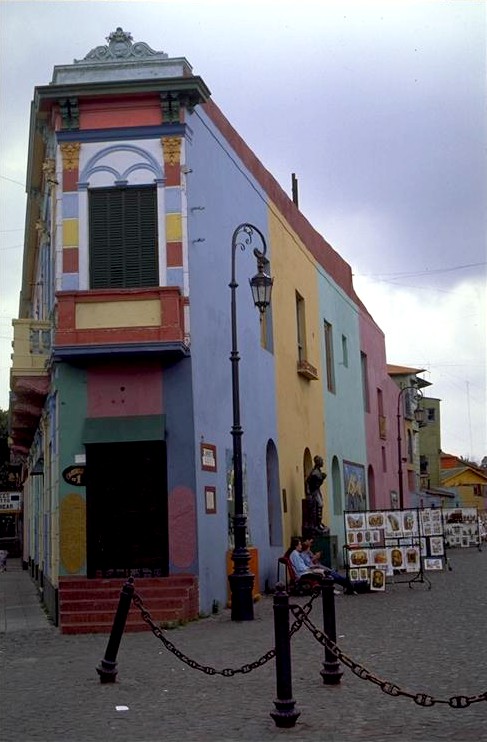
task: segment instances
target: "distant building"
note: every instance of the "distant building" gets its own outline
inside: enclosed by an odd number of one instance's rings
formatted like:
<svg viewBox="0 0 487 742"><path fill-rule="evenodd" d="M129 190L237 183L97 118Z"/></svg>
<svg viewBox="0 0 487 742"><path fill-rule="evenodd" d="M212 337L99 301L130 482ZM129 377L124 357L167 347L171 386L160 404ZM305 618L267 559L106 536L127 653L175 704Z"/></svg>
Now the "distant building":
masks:
<svg viewBox="0 0 487 742"><path fill-rule="evenodd" d="M483 469L466 462L460 458L450 454L441 453L441 486L447 488L455 494L455 501L454 506L461 507L474 507L482 511L487 510L487 472Z"/></svg>
<svg viewBox="0 0 487 742"><path fill-rule="evenodd" d="M440 420L440 399L424 396L421 403L424 411L424 419L422 424L419 429L420 469L420 485L422 490L440 486L441 429Z"/></svg>
<svg viewBox="0 0 487 742"><path fill-rule="evenodd" d="M419 432L424 416L424 412L421 389L428 387L431 383L417 376L425 370L389 364L388 369L389 374L399 389L396 398L397 410L396 414L397 452L396 459L398 468L399 496L399 505L407 507L421 507L420 449L419 444Z"/></svg>

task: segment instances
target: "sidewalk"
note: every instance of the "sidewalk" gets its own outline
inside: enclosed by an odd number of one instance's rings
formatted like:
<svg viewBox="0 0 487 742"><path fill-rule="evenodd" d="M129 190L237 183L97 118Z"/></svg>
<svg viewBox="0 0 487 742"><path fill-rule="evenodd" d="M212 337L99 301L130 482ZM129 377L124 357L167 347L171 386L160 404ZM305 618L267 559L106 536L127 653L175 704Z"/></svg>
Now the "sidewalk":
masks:
<svg viewBox="0 0 487 742"><path fill-rule="evenodd" d="M7 572L0 572L0 633L8 633L20 631L30 631L40 629L47 629L52 626L42 608L36 587L30 578L28 572L22 569L21 559L8 559L7 564Z"/></svg>
<svg viewBox="0 0 487 742"><path fill-rule="evenodd" d="M407 698L386 696L376 684L357 678L346 666L340 686L323 686L320 674L324 650L304 627L292 639L293 693L300 716L294 729L277 729L270 717L276 693L274 660L248 673L227 677L202 673L181 662L152 633L124 634L118 654L118 683L101 686L96 669L106 650L107 635L62 636L45 618L39 604L36 628L24 628L9 609L24 597L30 612L36 607L36 594L28 574L9 563L9 572L0 574L0 587L4 600L13 602L2 609L8 632L0 635L0 742L157 742L167 739L183 739L189 742L232 742L277 740L339 742L487 742L487 702L480 702L462 710L438 704L426 709ZM388 584L387 592L336 598L338 644L345 653L375 675L413 693L427 693L445 700L457 695L475 696L486 691L487 550L450 550L451 571L426 573L433 583L430 591L425 584ZM206 667L235 668L254 662L274 646L272 597L265 597L255 605L255 621L234 623L227 611L163 633L182 652ZM317 628L322 628L321 609L317 600L310 615ZM135 587L143 597L143 579ZM291 602L303 604L308 599L299 597Z"/></svg>

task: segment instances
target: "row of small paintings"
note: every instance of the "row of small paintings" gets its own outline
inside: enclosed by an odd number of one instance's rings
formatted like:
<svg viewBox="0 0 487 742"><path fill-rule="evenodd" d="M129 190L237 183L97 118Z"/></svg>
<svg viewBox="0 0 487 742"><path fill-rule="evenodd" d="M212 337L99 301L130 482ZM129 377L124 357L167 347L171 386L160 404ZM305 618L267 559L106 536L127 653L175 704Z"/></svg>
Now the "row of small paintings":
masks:
<svg viewBox="0 0 487 742"><path fill-rule="evenodd" d="M394 570L404 570L413 572L418 570L420 566L420 558L444 556L444 546L443 537L436 537L424 538L419 539L420 543L415 545L402 546L398 545L375 548L363 548L349 551L348 560L350 567L356 567L383 566L390 576Z"/></svg>
<svg viewBox="0 0 487 742"><path fill-rule="evenodd" d="M441 510L431 508L419 510L419 525L418 521L418 512L414 510L397 511L391 512L383 511L365 511L361 513L347 513L345 519L345 529L347 534L347 543L356 543L365 542L374 543L377 530L383 531L385 537L415 536L419 534L427 536L436 535L442 535L443 529ZM357 533L355 541L349 539L348 534Z"/></svg>
<svg viewBox="0 0 487 742"><path fill-rule="evenodd" d="M455 523L476 524L478 520L478 513L477 508L457 508L450 510L444 510L443 513L444 520L446 524Z"/></svg>
<svg viewBox="0 0 487 742"><path fill-rule="evenodd" d="M470 524L466 525L462 524L447 524L445 530L445 534L448 535L452 534L455 535L462 535L466 536L469 535L473 535L477 536L479 528L477 524Z"/></svg>
<svg viewBox="0 0 487 742"><path fill-rule="evenodd" d="M376 591L381 591L385 590L386 580L386 569L377 567L373 568L360 567L362 568L351 568L349 571L349 577L352 582L366 582L370 583L370 589Z"/></svg>
<svg viewBox="0 0 487 742"><path fill-rule="evenodd" d="M480 542L479 538L477 536L465 535L447 534L445 539L447 546L455 548L456 547L460 547L465 548L473 545L477 546Z"/></svg>

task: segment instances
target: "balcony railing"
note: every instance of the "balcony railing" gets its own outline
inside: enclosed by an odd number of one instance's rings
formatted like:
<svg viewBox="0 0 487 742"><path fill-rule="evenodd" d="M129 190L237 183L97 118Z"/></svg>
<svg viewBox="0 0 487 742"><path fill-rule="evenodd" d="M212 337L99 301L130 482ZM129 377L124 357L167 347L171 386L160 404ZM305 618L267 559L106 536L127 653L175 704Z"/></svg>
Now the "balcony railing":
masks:
<svg viewBox="0 0 487 742"><path fill-rule="evenodd" d="M301 376L309 380L316 380L319 378L317 369L310 363L306 360L299 360L297 363L297 373Z"/></svg>
<svg viewBox="0 0 487 742"><path fill-rule="evenodd" d="M51 349L51 322L32 319L14 319L13 323L14 331L11 377L26 376L41 376L47 373L46 365Z"/></svg>
<svg viewBox="0 0 487 742"><path fill-rule="evenodd" d="M83 347L94 351L103 347L178 344L185 344L184 313L184 300L178 287L157 287L149 289L106 289L100 290L59 292L57 296L58 308L58 319L54 342L55 352L69 347L74 349Z"/></svg>

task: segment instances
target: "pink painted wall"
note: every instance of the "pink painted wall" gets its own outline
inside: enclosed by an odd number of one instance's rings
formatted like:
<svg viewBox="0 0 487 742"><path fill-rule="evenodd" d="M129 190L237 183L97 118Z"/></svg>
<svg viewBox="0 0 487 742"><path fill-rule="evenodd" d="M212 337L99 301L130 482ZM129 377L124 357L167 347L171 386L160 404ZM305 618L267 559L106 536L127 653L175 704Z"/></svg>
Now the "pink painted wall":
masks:
<svg viewBox="0 0 487 742"><path fill-rule="evenodd" d="M391 491L398 493L399 488L398 479L396 414L398 389L387 372L384 334L367 312L361 309L360 314L360 329L361 349L367 356L370 406L370 411L365 413L365 425L368 466L372 468L375 494L372 495L369 488L370 505L374 508L391 508ZM379 434L379 426L378 389L382 389L383 413L386 418L386 438L382 439ZM382 447L385 447L386 471L384 471L383 462Z"/></svg>
<svg viewBox="0 0 487 742"><path fill-rule="evenodd" d="M87 417L93 418L100 417L124 417L163 414L163 392L162 369L157 363L139 362L135 364L118 365L113 364L99 365L87 371Z"/></svg>

